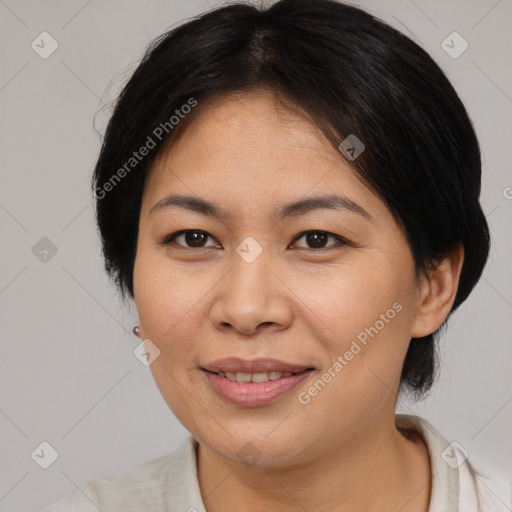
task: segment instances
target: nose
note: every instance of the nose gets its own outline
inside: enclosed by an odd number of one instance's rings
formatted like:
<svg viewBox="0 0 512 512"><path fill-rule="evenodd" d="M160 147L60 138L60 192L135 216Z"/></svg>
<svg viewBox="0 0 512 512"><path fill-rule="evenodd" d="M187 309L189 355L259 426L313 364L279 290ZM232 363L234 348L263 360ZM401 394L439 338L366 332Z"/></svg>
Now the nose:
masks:
<svg viewBox="0 0 512 512"><path fill-rule="evenodd" d="M254 261L249 264L237 254L234 255L234 262L227 276L219 284L216 288L217 293L211 311L211 320L217 329L226 331L233 330L245 335L252 335L263 330L268 331L285 329L291 324L293 316L291 305L289 290L278 276L271 259L264 255L265 251Z"/></svg>

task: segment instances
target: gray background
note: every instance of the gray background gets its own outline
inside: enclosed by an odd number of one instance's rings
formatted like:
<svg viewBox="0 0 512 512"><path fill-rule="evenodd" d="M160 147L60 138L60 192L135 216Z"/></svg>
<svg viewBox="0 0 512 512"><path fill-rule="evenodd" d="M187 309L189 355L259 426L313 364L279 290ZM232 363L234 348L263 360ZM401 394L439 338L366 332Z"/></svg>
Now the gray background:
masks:
<svg viewBox="0 0 512 512"><path fill-rule="evenodd" d="M0 0L2 64L0 81L1 139L0 223L2 238L0 288L2 347L0 362L0 511L36 510L75 490L87 478L111 478L143 462L174 450L188 434L165 405L147 368L132 355L138 340L130 332L137 319L135 309L123 307L103 272L99 243L95 228L89 180L101 142L92 124L102 133L109 115L109 106L153 38L180 21L218 4L214 0L70 1ZM484 170L482 203L493 234L493 250L482 280L461 310L454 315L441 347L442 368L440 378L430 397L420 404L400 403L399 412L419 414L431 422L447 439L459 442L469 453L474 466L502 479L493 489L510 506L511 489L505 482L512 480L512 388L511 384L512 272L512 246L510 234L512 215L511 134L512 130L511 0L436 1L408 0L367 0L357 3L412 37L431 54L451 79L471 115L483 148ZM54 464L44 471L30 456L43 440L49 442L60 454ZM45 60L30 47L43 30L49 32L60 46ZM440 44L455 30L469 43L469 48L457 58L450 57ZM51 240L58 252L38 255L31 250L44 236Z"/></svg>

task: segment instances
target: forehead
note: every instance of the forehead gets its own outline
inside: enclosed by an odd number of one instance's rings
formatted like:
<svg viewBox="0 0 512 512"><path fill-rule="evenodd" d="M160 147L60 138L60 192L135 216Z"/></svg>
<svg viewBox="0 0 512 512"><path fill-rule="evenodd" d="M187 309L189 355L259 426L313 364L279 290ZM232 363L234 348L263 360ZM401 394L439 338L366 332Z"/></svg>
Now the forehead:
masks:
<svg viewBox="0 0 512 512"><path fill-rule="evenodd" d="M275 92L264 89L257 89L250 92L234 92L200 101L192 114L183 120L176 137L171 137L159 160L185 153L194 153L196 157L229 159L232 166L243 159L248 160L250 155L257 155L259 160L278 152L282 157L285 153L289 161L303 158L305 153L315 153L317 157L339 157L338 153L329 143L321 131L303 109Z"/></svg>
<svg viewBox="0 0 512 512"><path fill-rule="evenodd" d="M341 153L332 146L322 132L300 108L290 104L283 105L272 92L263 90L249 93L236 93L208 100L205 104L199 103L192 119L175 139L171 139L154 163L147 178L144 194L151 207L165 196L177 192L210 197L213 201L242 206L263 208L272 203L280 204L302 196L337 193L359 202L372 193L358 178Z"/></svg>

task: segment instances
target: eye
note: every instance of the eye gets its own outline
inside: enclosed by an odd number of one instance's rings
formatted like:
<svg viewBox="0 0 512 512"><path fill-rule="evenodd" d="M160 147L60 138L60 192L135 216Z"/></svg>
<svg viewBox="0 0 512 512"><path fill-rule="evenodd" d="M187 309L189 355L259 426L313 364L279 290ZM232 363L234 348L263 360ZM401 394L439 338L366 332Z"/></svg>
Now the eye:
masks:
<svg viewBox="0 0 512 512"><path fill-rule="evenodd" d="M338 242L339 245L349 245L349 242L341 237L328 232L322 231L306 231L298 235L294 240L294 242L303 238L307 244L309 244L313 247L298 247L303 248L316 250L320 249L328 248L335 244L328 246L325 245L330 238Z"/></svg>
<svg viewBox="0 0 512 512"><path fill-rule="evenodd" d="M312 247L305 246L297 247L300 249L308 249L319 252L324 249L337 245L351 245L348 241L339 236L328 232L310 230L299 234L294 238L293 243L295 243L302 238ZM205 245L205 243L210 237L213 241L213 237L206 232L201 230L183 230L167 235L161 243L164 245L175 243L179 246L192 249L197 248L215 247L215 245ZM326 245L329 239L334 240L337 244ZM181 238L181 244L179 241Z"/></svg>
<svg viewBox="0 0 512 512"><path fill-rule="evenodd" d="M165 238L161 243L165 245L169 244L183 237L184 244L182 243L177 243L177 245L187 248L194 248L213 247L204 244L207 239L212 237L206 232L198 230L183 230L166 236Z"/></svg>

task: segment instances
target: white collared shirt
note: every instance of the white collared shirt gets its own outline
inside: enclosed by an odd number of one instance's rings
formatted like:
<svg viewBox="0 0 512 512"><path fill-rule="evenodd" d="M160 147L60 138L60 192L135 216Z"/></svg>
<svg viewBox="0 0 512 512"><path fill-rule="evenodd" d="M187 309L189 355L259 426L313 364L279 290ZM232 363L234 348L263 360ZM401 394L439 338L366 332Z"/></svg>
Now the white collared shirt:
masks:
<svg viewBox="0 0 512 512"><path fill-rule="evenodd" d="M145 463L127 472L113 480L88 480L81 485L81 490L60 500L46 508L41 512L139 512L144 509L153 512L207 512L201 496L197 475L196 459L198 442L190 435L176 452ZM450 443L439 434L429 422L417 416L398 414L395 417L397 427L411 428L419 432L427 446L430 457L432 479L431 496L428 512L511 512L512 506L506 504L503 497L498 497L489 485L490 481L485 480L476 474L467 457L467 453L456 443Z"/></svg>

